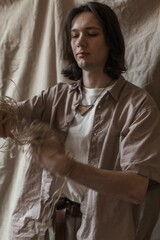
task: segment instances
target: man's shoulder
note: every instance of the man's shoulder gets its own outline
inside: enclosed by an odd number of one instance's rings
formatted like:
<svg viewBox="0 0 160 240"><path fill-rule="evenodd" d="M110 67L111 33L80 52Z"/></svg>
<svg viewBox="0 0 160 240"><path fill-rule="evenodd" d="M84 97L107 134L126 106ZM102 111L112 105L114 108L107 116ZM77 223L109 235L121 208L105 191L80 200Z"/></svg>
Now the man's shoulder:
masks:
<svg viewBox="0 0 160 240"><path fill-rule="evenodd" d="M141 98L142 100L142 97L148 98L149 97L150 99L150 94L142 87L139 85L139 86L132 82L125 79L124 80L125 84L124 85L124 89L123 89L127 95L132 96L136 96Z"/></svg>
<svg viewBox="0 0 160 240"><path fill-rule="evenodd" d="M123 90L121 93L121 97L123 98L124 97L129 103L134 105L135 106L140 104L145 105L147 106L145 107L151 108L156 107L157 109L157 105L156 103L150 94L143 88L129 81L125 80L125 82Z"/></svg>

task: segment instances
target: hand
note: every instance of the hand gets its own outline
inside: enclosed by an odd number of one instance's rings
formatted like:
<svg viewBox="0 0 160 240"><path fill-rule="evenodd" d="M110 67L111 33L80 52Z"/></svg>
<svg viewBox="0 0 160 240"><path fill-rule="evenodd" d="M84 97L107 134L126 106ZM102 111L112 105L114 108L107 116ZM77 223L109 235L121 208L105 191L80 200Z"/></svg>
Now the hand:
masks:
<svg viewBox="0 0 160 240"><path fill-rule="evenodd" d="M17 109L17 104L14 99L11 98L7 96L3 96L1 97L0 98L0 137L6 138L7 137L13 137L13 134L11 132L13 129L13 125L14 127L17 121L16 113Z"/></svg>
<svg viewBox="0 0 160 240"><path fill-rule="evenodd" d="M12 137L12 132L11 134L12 126L11 121L8 116L7 113L6 113L2 111L0 111L0 137L4 138L11 137Z"/></svg>
<svg viewBox="0 0 160 240"><path fill-rule="evenodd" d="M72 167L73 161L73 160L66 156L64 148L64 146L62 143L59 139L59 137L57 133L53 133L51 138L46 139L37 146L36 144L32 144L31 149L31 153L32 155L40 165L42 168L46 168L49 172L63 176L66 176L69 172Z"/></svg>

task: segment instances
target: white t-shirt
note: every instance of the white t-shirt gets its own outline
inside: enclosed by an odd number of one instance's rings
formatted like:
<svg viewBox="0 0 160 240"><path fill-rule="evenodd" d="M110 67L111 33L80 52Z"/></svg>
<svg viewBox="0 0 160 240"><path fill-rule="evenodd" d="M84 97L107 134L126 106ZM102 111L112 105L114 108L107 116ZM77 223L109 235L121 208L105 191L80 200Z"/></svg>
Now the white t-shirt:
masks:
<svg viewBox="0 0 160 240"><path fill-rule="evenodd" d="M106 91L107 89L102 88L98 89L83 88L83 99L81 105L93 105L93 106L87 113L82 116L80 112L78 110L77 112L74 120L68 131L67 139L65 145L67 153L68 152L72 155L75 160L85 164L86 163L87 165L88 159L88 154L90 146L90 140L95 112L96 106ZM85 192L85 187L76 183L71 180L68 179L64 187L63 192L63 196L64 196L73 201L81 203L80 202L82 201L84 190Z"/></svg>

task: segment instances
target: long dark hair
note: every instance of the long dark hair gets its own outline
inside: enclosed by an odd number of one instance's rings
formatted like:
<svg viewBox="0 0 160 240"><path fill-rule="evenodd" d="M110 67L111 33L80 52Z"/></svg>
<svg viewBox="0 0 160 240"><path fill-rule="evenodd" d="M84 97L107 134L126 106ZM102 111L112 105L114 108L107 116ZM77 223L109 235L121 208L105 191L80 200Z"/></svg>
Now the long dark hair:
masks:
<svg viewBox="0 0 160 240"><path fill-rule="evenodd" d="M88 2L88 3L81 5L70 10L70 11L66 17L64 23L64 27L62 33L62 44L63 48L62 57L66 65L62 71L63 75L71 80L78 80L82 78L82 69L78 65L73 55L70 42L71 42L71 27L72 21L76 15L80 14L80 13L88 11L93 13L99 21L103 29L106 41L109 48L109 55L104 68L104 72L108 74L114 80L118 79L122 72L126 71L124 54L125 56L125 48L124 39L121 31L119 22L116 15L111 8L104 4L96 2Z"/></svg>

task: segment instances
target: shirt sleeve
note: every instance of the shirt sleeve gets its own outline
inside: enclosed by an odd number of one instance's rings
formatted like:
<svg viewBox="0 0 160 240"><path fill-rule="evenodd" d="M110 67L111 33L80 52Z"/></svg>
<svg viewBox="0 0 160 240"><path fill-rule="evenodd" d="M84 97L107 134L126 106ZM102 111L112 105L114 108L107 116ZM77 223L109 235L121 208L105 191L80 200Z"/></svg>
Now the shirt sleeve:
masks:
<svg viewBox="0 0 160 240"><path fill-rule="evenodd" d="M48 89L43 91L38 95L17 104L18 108L17 107L18 118L21 124L29 124L33 122L34 121L40 121L44 118L44 114L47 104L48 109L47 113L49 114L49 106L51 101L48 100L48 95L49 97L51 90L54 97L54 91L55 87L51 87L53 88L48 88ZM48 116L48 119L49 119L50 116ZM46 116L47 118L47 115L45 115Z"/></svg>
<svg viewBox="0 0 160 240"><path fill-rule="evenodd" d="M128 132L121 142L120 149L120 161L122 170L127 171L131 171L147 177L150 179L160 182L160 114L158 108L154 107L146 108L137 113L132 123L128 128Z"/></svg>

